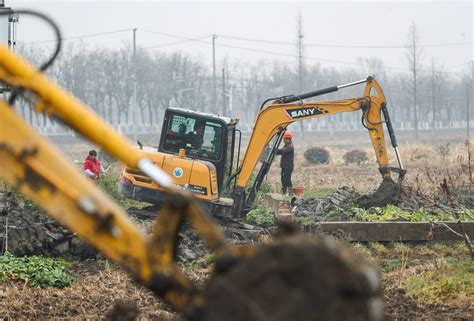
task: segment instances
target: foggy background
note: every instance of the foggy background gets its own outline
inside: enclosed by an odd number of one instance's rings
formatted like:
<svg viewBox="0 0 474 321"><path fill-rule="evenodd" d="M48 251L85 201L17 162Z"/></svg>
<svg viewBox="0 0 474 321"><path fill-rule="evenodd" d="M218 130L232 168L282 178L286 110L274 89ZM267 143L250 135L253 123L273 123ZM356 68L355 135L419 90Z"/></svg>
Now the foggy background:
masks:
<svg viewBox="0 0 474 321"><path fill-rule="evenodd" d="M388 107L397 130L410 132L415 137L434 129L440 134L446 129L459 129L467 133L472 108L473 48L473 2L304 2L165 2L134 2L8 1L4 4L14 9L29 8L46 13L58 23L63 34L63 51L47 73L50 77L96 111L119 130L129 135L160 132L163 113L167 107L180 107L240 118L242 131L250 131L261 103L268 98L311 91L358 80L373 74L380 83L388 100ZM19 16L16 51L38 66L51 55L55 42L51 28L35 17ZM315 119L292 125L299 134L329 131L358 131L364 129L360 122L360 111ZM49 136L70 133L60 125L30 111L27 103L21 102L16 107L30 123ZM320 100L361 96L363 92L363 85L316 98Z"/></svg>

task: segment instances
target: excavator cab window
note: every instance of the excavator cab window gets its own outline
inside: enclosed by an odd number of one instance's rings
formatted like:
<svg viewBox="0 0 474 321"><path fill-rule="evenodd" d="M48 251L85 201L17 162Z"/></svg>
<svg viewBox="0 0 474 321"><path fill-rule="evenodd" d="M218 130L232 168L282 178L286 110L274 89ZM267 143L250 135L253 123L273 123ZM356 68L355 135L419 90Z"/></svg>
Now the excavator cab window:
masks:
<svg viewBox="0 0 474 321"><path fill-rule="evenodd" d="M222 125L216 122L211 121L192 116L185 116L177 114L173 114L169 119L163 142L163 148L165 152L178 153L181 148L185 149L187 155L216 161L220 159L221 155L223 131Z"/></svg>

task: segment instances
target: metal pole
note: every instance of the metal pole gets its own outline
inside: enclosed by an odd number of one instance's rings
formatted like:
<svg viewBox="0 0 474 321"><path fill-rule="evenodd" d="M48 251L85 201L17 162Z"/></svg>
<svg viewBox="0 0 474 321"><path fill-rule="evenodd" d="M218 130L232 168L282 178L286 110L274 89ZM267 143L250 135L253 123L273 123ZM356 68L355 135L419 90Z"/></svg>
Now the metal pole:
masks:
<svg viewBox="0 0 474 321"><path fill-rule="evenodd" d="M303 36L302 31L302 22L301 13L298 18L298 55L299 75L299 92L302 92L303 80L303 74L302 76L303 71L302 50L303 50L302 45ZM303 122L300 122L300 129L302 137L304 138L304 126Z"/></svg>
<svg viewBox="0 0 474 321"><path fill-rule="evenodd" d="M432 79L431 83L432 87L432 108L433 116L432 114L433 126L433 130L435 130L435 92L435 78L434 59L432 59Z"/></svg>
<svg viewBox="0 0 474 321"><path fill-rule="evenodd" d="M212 37L213 65L213 104L214 112L217 113L218 113L217 106L217 98L216 79L216 68L215 49L215 41L217 37L217 35L213 34Z"/></svg>
<svg viewBox="0 0 474 321"><path fill-rule="evenodd" d="M137 98L137 78L136 57L136 34L137 28L134 28L133 31L133 100L132 115L133 125L134 141L137 142L137 130L136 126L137 118L138 107Z"/></svg>
<svg viewBox="0 0 474 321"><path fill-rule="evenodd" d="M472 93L473 86L474 80L474 61L471 61L471 77L467 82L467 139L470 139L470 96Z"/></svg>
<svg viewBox="0 0 474 321"><path fill-rule="evenodd" d="M222 68L222 90L223 100L222 104L223 104L222 110L223 108L222 116L226 116L226 96L225 89L226 85L225 80L225 68Z"/></svg>
<svg viewBox="0 0 474 321"><path fill-rule="evenodd" d="M414 54L413 61L413 66L414 86L413 94L414 104L414 124L415 134L417 139L419 138L418 127L418 120L417 99L417 71L416 66L417 68L416 46L416 42L414 38L413 43L413 50Z"/></svg>
<svg viewBox="0 0 474 321"><path fill-rule="evenodd" d="M470 137L470 107L469 109L470 102L469 98L470 92L470 83L468 79L467 83L466 100L466 117L467 115L466 124L466 130L467 138L469 141Z"/></svg>

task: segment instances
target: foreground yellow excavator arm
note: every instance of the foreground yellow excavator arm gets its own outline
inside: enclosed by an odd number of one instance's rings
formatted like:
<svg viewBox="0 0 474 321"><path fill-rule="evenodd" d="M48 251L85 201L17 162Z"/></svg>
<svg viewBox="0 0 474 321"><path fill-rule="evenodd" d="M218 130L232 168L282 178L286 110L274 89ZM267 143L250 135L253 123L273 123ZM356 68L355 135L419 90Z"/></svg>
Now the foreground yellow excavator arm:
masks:
<svg viewBox="0 0 474 321"><path fill-rule="evenodd" d="M5 82L15 89L22 89L35 94L37 101L34 108L68 125L103 148L110 154L128 166L140 168L162 186L167 188L169 198L158 219L152 236L147 236L128 218L124 211L109 199L93 182L88 179L53 146L16 114L13 108L4 100L0 99L0 176L42 207L59 222L96 247L110 258L126 267L139 281L163 297L180 311L189 306L199 306L200 297L195 295L196 290L189 280L183 275L174 263L174 252L176 245L178 230L184 218L188 219L212 250L218 253L238 253L246 250L231 247L227 245L221 232L201 210L191 196L175 189L170 183L170 179L135 149L129 141L117 133L94 113L4 46L0 44L0 81Z"/></svg>

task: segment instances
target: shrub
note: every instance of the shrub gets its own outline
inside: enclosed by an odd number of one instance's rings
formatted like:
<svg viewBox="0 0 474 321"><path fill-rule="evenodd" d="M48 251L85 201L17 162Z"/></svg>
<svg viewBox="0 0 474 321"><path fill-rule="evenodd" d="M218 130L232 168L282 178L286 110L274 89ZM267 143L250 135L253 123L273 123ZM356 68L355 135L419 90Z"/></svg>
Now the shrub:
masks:
<svg viewBox="0 0 474 321"><path fill-rule="evenodd" d="M310 147L312 148L308 148L304 153L304 156L306 160L314 164L326 164L329 162L330 154L328 150L322 147Z"/></svg>
<svg viewBox="0 0 474 321"><path fill-rule="evenodd" d="M360 163L368 160L368 156L366 152L363 150L358 149L354 149L354 150L349 151L344 154L343 158L346 163L355 163L360 164Z"/></svg>

